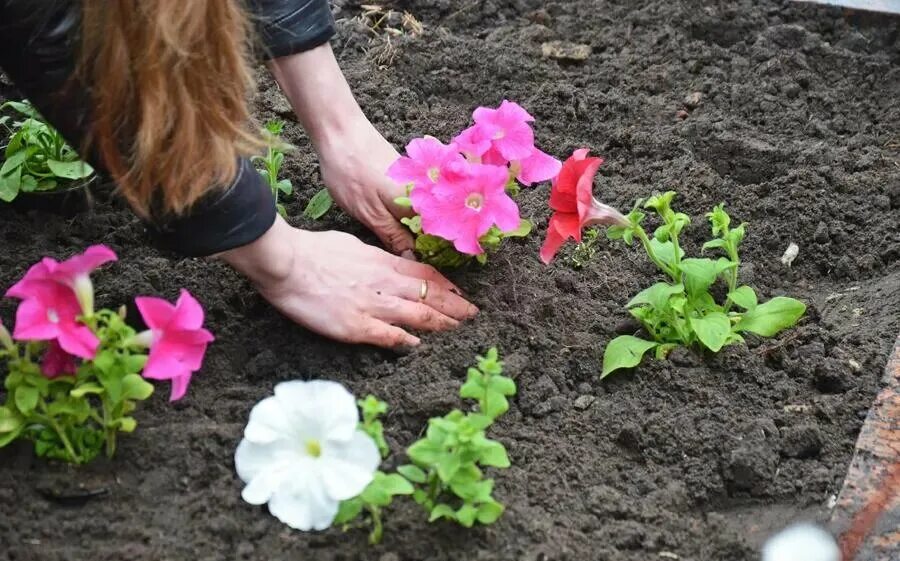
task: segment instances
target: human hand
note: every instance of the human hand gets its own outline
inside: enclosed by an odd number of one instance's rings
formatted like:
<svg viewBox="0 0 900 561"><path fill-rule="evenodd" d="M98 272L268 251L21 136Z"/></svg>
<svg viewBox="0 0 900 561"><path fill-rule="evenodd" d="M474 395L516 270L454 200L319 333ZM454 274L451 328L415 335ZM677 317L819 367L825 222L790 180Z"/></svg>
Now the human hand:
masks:
<svg viewBox="0 0 900 561"><path fill-rule="evenodd" d="M312 232L295 229L278 216L274 225L263 237L248 245L222 254L224 260L250 278L262 296L285 316L315 332L343 342L371 344L389 348L419 345L420 339L403 328L427 331L436 331L454 328L462 321L475 315L478 310L461 296L459 290L432 267L396 256L362 242L349 234L334 231ZM425 297L421 298L423 286L427 286Z"/></svg>
<svg viewBox="0 0 900 561"><path fill-rule="evenodd" d="M396 206L393 199L406 195L405 188L387 178L385 174L388 168L399 156L397 152L370 123L357 103L329 45L325 44L314 49L270 61L269 66L279 85L289 100L320 158L323 181L334 199L343 209L373 231L392 252L413 258L414 238L398 219L409 214L409 210Z"/></svg>
<svg viewBox="0 0 900 561"><path fill-rule="evenodd" d="M397 184L385 175L388 168L400 155L383 137L368 120L363 117L345 129L340 137L320 143L318 148L323 181L337 204L376 234L385 246L392 252L413 258L414 241L410 231L399 222L399 218L411 215L410 209L398 206L394 202L395 198L407 195L405 187Z"/></svg>

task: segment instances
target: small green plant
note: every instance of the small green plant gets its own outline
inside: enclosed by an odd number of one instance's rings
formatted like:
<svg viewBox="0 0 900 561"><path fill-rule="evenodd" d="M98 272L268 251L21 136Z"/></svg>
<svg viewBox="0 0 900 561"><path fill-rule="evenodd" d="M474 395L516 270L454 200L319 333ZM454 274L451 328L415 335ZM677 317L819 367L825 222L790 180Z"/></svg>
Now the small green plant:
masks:
<svg viewBox="0 0 900 561"><path fill-rule="evenodd" d="M86 163L81 161L76 150L66 143L61 134L47 123L27 100L17 102L6 102L0 106L0 111L9 108L21 115L25 119L15 120L8 115L0 117L0 123L7 131L7 141L3 151L3 162L0 168L0 200L11 203L20 193L47 192L61 188L73 181L89 178L95 171Z"/></svg>
<svg viewBox="0 0 900 561"><path fill-rule="evenodd" d="M576 245L570 258L573 268L577 269L581 269L589 262L593 259L596 254L597 248L597 244L599 240L599 230L594 228L585 231L581 242Z"/></svg>
<svg viewBox="0 0 900 561"><path fill-rule="evenodd" d="M630 313L640 321L651 340L628 335L619 336L609 343L604 353L602 378L621 368L629 368L638 365L647 351L654 350L657 358L662 359L676 346L698 346L717 352L724 346L745 341L742 334L748 332L769 337L796 324L805 312L806 306L796 299L780 296L760 304L753 288L740 284L738 270L740 263L738 249L745 235L745 223L733 228L722 203L706 215L712 226L712 239L704 244L703 250L718 249L726 255L717 259L705 258L686 258L678 237L691 221L687 215L673 210L670 205L677 193L670 191L652 197L641 205L641 200L627 216L628 226L611 226L607 232L609 239L620 239L630 246L635 238L641 243L650 259L669 279L665 282L659 282L637 294L627 305ZM640 207L656 214L662 222L650 238L642 226L646 215ZM720 305L710 290L719 278L725 283L725 300Z"/></svg>
<svg viewBox="0 0 900 561"><path fill-rule="evenodd" d="M371 526L368 542L373 545L380 543L383 536L382 510L391 505L395 496L414 494L414 489L411 483L400 474L387 474L379 470L375 472L373 480L359 496L342 502L333 523L337 525L347 526L364 511L368 513ZM370 395L363 400L358 400L363 419L360 428L373 439L384 459L391 453L384 436L382 422L378 419L388 411L387 404Z"/></svg>
<svg viewBox="0 0 900 561"><path fill-rule="evenodd" d="M321 189L311 198L303 213L306 217L312 220L318 220L328 212L333 205L333 200L328 190L326 189Z"/></svg>
<svg viewBox="0 0 900 561"><path fill-rule="evenodd" d="M514 381L502 375L503 365L493 347L482 357L477 358L477 367L469 368L467 380L460 389L460 396L477 402L473 411L466 413L455 409L445 416L431 419L425 437L412 444L406 451L411 463L397 467L396 473L375 472L373 480L359 496L341 502L333 523L348 529L363 513L367 514L370 526L369 543L379 544L383 535L383 512L397 496L409 495L427 511L430 523L444 518L470 528L476 523L491 524L500 517L505 508L492 497L494 481L484 478L483 467L506 468L511 466L505 448L501 443L487 438L485 432L495 420L509 409L508 397L517 393ZM389 406L370 395L357 402L362 414L360 429L370 436L384 459L391 455L380 418L387 412Z"/></svg>
<svg viewBox="0 0 900 561"><path fill-rule="evenodd" d="M492 497L494 480L484 478L483 467L506 468L511 465L505 449L500 442L487 438L485 432L495 420L509 409L508 397L516 394L516 386L513 380L502 375L503 365L498 359L497 349L492 348L482 357L478 357L477 368L469 368L467 381L460 389L460 397L477 401L477 406L469 413L455 409L445 416L431 419L424 438L412 444L407 451L412 464L399 467L398 471L417 486L412 498L429 512L429 521L444 519L452 520L465 527L472 527L475 523L492 524L502 515L504 507Z"/></svg>
<svg viewBox="0 0 900 561"><path fill-rule="evenodd" d="M252 161L257 164L261 163L262 167L257 169L269 186L275 199L277 211L283 216L287 216L284 206L278 201L281 194L288 196L294 191L290 179L278 179L286 151L290 150L291 146L285 143L281 137L283 131L284 121L274 120L266 123L264 129L264 133L268 141L268 145L265 156L253 156Z"/></svg>

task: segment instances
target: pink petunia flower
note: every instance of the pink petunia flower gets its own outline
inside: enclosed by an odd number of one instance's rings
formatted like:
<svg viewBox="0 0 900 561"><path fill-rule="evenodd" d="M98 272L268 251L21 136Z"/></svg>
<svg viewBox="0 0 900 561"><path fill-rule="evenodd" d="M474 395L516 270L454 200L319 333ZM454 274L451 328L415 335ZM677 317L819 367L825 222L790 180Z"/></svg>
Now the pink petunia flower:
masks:
<svg viewBox="0 0 900 561"><path fill-rule="evenodd" d="M52 258L46 257L29 269L23 278L9 289L5 295L12 297L26 298L35 283L45 283L50 282L62 284L73 290L85 316L93 315L94 299L94 293L89 274L105 263L117 260L116 254L105 245L95 245L87 248L84 253L73 256L66 260L59 262Z"/></svg>
<svg viewBox="0 0 900 561"><path fill-rule="evenodd" d="M517 180L526 186L555 178L559 174L563 163L533 146L532 150L528 157L518 160L507 161L496 148L492 148L483 155L482 159L484 163L495 165L509 165L511 174L515 176Z"/></svg>
<svg viewBox="0 0 900 561"><path fill-rule="evenodd" d="M534 133L529 123L535 119L516 103L504 100L496 110L480 106L474 111L473 116L479 137L488 136L491 141L491 148L495 149L507 161L521 160L530 156L534 149Z"/></svg>
<svg viewBox="0 0 900 561"><path fill-rule="evenodd" d="M588 149L579 149L562 165L562 169L552 185L549 205L555 211L550 220L545 241L540 251L541 260L546 264L550 263L567 238L572 238L577 242L581 241L583 228L590 225L602 224L627 226L629 221L618 211L614 208L599 202L592 194L594 178L604 159L597 157L588 157Z"/></svg>
<svg viewBox="0 0 900 561"><path fill-rule="evenodd" d="M474 125L460 132L451 142L465 156L467 160L473 163L483 163L482 156L488 152L492 146L492 137L497 132L495 128L487 125ZM499 162L492 162L498 165L506 165L506 160Z"/></svg>
<svg viewBox="0 0 900 561"><path fill-rule="evenodd" d="M48 378L52 379L62 375L74 375L77 371L76 357L68 353L55 341L51 341L45 353L40 366L42 373Z"/></svg>
<svg viewBox="0 0 900 561"><path fill-rule="evenodd" d="M14 296L25 299L19 304L16 313L16 321L13 337L18 340L33 341L57 341L60 347L69 354L86 359L92 359L95 355L100 342L91 330L78 322L78 317L81 312L81 307L72 288L54 282L36 281L19 287Z"/></svg>
<svg viewBox="0 0 900 561"><path fill-rule="evenodd" d="M150 353L142 374L145 378L172 381L170 401L179 400L185 395L193 373L200 369L207 346L214 338L210 332L202 327L204 319L204 312L198 301L183 289L175 305L156 297L136 297L136 304L149 330L137 336L138 339L149 343Z"/></svg>
<svg viewBox="0 0 900 561"><path fill-rule="evenodd" d="M518 207L505 191L509 171L504 167L464 162L451 165L452 180L438 182L432 189L414 189L410 196L415 211L421 216L423 232L452 241L457 251L474 256L484 252L478 240L495 224L503 233L519 228L520 220Z"/></svg>
<svg viewBox="0 0 900 561"><path fill-rule="evenodd" d="M412 139L406 148L407 156L402 156L391 165L387 171L387 176L398 183L403 184L413 183L414 188L429 188L438 182L446 172L449 165L455 162L461 162L463 158L454 144L446 145L432 137Z"/></svg>

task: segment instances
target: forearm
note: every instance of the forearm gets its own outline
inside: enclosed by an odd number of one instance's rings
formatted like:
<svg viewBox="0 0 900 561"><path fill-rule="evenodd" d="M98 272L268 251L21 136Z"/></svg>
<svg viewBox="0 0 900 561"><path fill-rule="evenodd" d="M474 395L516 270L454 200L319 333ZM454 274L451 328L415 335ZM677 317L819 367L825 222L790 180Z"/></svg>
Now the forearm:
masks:
<svg viewBox="0 0 900 561"><path fill-rule="evenodd" d="M271 227L260 237L248 244L221 253L215 256L221 259L247 278L255 285L271 285L282 281L288 277L294 266L294 252L289 241L288 231L292 228L278 215Z"/></svg>
<svg viewBox="0 0 900 561"><path fill-rule="evenodd" d="M307 132L316 150L320 152L324 146L335 141L362 122L367 122L364 114L356 101L330 46L326 43L310 50L268 61L268 66L283 92L290 102L301 124Z"/></svg>

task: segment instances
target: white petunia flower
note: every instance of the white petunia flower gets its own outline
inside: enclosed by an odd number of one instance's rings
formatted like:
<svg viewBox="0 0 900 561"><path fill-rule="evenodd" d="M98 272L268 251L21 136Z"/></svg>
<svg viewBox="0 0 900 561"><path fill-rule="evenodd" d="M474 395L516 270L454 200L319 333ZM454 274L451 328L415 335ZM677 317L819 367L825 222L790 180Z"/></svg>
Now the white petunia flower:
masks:
<svg viewBox="0 0 900 561"><path fill-rule="evenodd" d="M763 549L762 554L763 561L840 561L840 551L833 537L826 531L814 525L808 524L797 524L786 529L768 540Z"/></svg>
<svg viewBox="0 0 900 561"><path fill-rule="evenodd" d="M372 480L381 460L380 454L372 438L358 428L359 414L354 396L339 383L328 381L294 381L277 384L273 396L260 401L252 410L243 436L234 456L238 475L246 484L242 492L243 499L254 506L268 503L269 512L284 523L298 530L323 530L331 525L341 501L359 496Z"/></svg>

